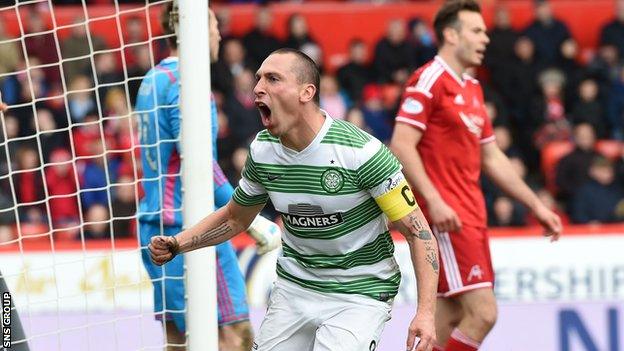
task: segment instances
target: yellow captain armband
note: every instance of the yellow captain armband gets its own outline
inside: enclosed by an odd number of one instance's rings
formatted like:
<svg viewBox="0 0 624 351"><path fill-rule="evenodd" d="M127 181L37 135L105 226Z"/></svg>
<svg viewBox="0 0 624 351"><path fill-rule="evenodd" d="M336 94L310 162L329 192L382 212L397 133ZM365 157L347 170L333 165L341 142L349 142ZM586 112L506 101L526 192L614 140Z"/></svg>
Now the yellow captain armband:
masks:
<svg viewBox="0 0 624 351"><path fill-rule="evenodd" d="M406 180L404 178L398 185L388 192L376 198L375 199L378 205L391 221L399 220L414 210L418 208L415 198Z"/></svg>

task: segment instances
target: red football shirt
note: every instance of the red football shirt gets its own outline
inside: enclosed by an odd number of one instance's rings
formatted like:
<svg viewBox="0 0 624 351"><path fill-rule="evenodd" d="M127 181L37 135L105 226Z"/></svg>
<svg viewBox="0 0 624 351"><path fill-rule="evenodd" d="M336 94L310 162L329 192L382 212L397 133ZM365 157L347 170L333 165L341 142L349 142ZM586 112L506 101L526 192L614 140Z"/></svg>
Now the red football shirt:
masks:
<svg viewBox="0 0 624 351"><path fill-rule="evenodd" d="M406 123L422 130L423 135L417 149L423 161L426 172L446 203L457 212L462 224L480 227L486 227L486 215L485 204L479 181L481 165L481 145L495 140L491 123L485 109L482 90L478 81L467 75L460 78L444 61L441 57L437 57L414 72L406 84L396 122ZM419 203L424 207L425 203L420 199Z"/></svg>

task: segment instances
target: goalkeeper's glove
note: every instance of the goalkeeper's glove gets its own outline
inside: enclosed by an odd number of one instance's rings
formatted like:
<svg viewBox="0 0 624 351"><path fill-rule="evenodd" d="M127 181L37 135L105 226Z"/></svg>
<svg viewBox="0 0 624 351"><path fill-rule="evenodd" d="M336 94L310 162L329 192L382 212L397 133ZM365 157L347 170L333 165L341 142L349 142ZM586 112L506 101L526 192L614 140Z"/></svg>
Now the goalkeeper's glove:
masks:
<svg viewBox="0 0 624 351"><path fill-rule="evenodd" d="M258 254L262 255L279 247L281 243L281 230L278 225L260 215L258 215L251 224L247 231L253 238L256 242Z"/></svg>

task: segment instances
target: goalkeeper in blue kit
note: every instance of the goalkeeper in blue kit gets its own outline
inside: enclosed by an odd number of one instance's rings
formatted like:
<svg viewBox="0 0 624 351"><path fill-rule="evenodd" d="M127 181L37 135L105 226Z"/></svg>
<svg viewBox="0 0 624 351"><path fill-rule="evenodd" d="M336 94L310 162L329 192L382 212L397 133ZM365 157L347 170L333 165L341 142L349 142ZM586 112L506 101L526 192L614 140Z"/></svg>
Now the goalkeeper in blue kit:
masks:
<svg viewBox="0 0 624 351"><path fill-rule="evenodd" d="M139 89L135 110L138 117L145 196L141 201L138 213L140 238L142 249L142 259L154 286L154 306L157 318L163 320L166 326L167 342L172 350L171 344L184 345L185 320L184 277L183 256L179 256L163 267L152 264L146 248L152 236L177 234L182 229L180 160L180 145L179 74L175 31L177 10L169 3L165 7L161 20L164 32L170 35L171 56L163 60L146 74ZM231 243L227 241L216 247L217 295L220 349L224 351L237 350L250 350L253 337L246 298L245 282L238 266L237 258ZM217 112L214 99L211 99L211 109L213 145L214 197L216 208L224 206L230 199L234 191L216 161ZM257 242L258 253L262 254L280 246L281 231L277 225L259 215L254 221L248 231ZM210 52L213 63L217 59L220 39L215 14L210 10Z"/></svg>

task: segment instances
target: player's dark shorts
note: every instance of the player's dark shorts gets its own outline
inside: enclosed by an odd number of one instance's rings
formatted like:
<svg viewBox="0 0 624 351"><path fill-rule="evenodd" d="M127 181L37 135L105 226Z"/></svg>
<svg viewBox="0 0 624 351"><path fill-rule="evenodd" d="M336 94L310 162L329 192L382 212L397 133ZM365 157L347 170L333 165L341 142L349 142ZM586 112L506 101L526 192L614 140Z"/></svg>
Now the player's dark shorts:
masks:
<svg viewBox="0 0 624 351"><path fill-rule="evenodd" d="M160 226L150 223L140 223L139 228L142 250L142 260L154 286L154 308L156 319L173 320L180 331L184 333L186 329L185 322L184 260L183 255L179 255L163 266L158 266L152 263L147 248L151 237L161 233ZM216 253L217 260L216 273L218 320L220 326L244 321L249 319L249 311L246 299L245 280L239 268L236 254L232 245L229 241L216 246ZM181 231L181 227L165 227L163 235L174 235ZM206 284L213 284L211 281Z"/></svg>
<svg viewBox="0 0 624 351"><path fill-rule="evenodd" d="M493 287L494 277L489 245L489 239L486 228L473 227L464 225L460 232L439 232L433 227L438 242L440 253L440 269L438 289L438 296L448 297L479 288Z"/></svg>

